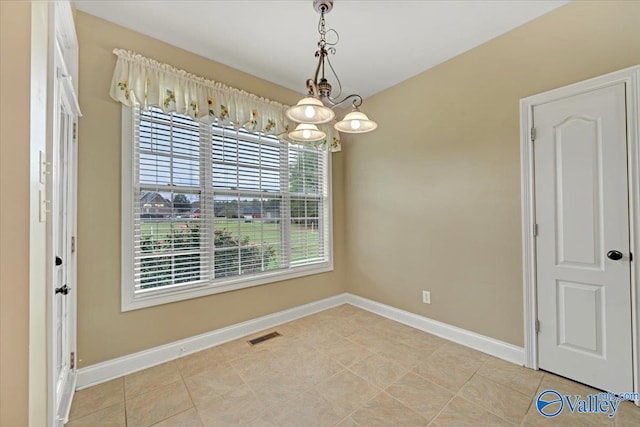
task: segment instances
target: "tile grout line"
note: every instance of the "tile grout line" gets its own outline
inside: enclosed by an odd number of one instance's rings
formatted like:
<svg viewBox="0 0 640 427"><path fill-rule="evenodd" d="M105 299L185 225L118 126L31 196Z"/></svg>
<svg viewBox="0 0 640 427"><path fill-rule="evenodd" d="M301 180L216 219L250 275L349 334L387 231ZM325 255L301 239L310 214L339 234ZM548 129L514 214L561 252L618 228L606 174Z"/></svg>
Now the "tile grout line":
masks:
<svg viewBox="0 0 640 427"><path fill-rule="evenodd" d="M454 395L458 397L473 405L479 407L496 416L502 420L514 426L519 425L512 422L497 414L491 409L482 405L478 405L478 404L470 401L460 394L464 386L470 382L471 380L483 366L488 363L490 359L487 358L469 378L458 390ZM525 411L525 415L523 418L527 416ZM480 376L484 378L481 374ZM496 383L497 384L500 386L500 384Z"/></svg>
<svg viewBox="0 0 640 427"><path fill-rule="evenodd" d="M71 413L69 413L69 418L68 422L79 420L95 413L102 410L115 405L118 403L121 403L126 404L126 400L124 394L124 375L123 377L114 378L114 379L109 381L115 381L121 378L122 378L123 382L123 387L122 391L123 395L123 399L122 402L117 402L111 405L96 409L81 416L72 418L70 417ZM126 411L126 405L125 407L125 413Z"/></svg>
<svg viewBox="0 0 640 427"><path fill-rule="evenodd" d="M122 378L122 389L123 401L125 416L125 427L127 427L129 423L128 416L125 391L124 375Z"/></svg>
<svg viewBox="0 0 640 427"><path fill-rule="evenodd" d="M384 392L384 391L380 389L376 386L368 382L370 384L374 386L379 392L375 393L371 398L367 400L359 407L351 412L346 416L343 419L349 418L357 412L362 409L371 401ZM352 419L356 424L356 425L360 426L360 424L356 422Z"/></svg>
<svg viewBox="0 0 640 427"><path fill-rule="evenodd" d="M449 399L429 422L427 425L430 425L436 422L436 420L445 409L458 394L464 384L456 391L453 392L445 387L435 383L428 379L422 376L417 372L415 372L416 375L423 379L432 383L446 391L451 393L451 397ZM481 365L478 370L489 360L487 358ZM426 359L430 359L437 350L437 349ZM438 348L440 348L446 343L442 343ZM471 376L475 375L475 373Z"/></svg>
<svg viewBox="0 0 640 427"><path fill-rule="evenodd" d="M542 380L542 376L538 381L535 390L532 395L528 395L521 391L516 389L509 385L501 383L492 378L489 377L479 372L480 370L479 368L472 376L472 377L477 375L496 384L501 387L505 388L512 392L516 393L528 398L531 402Z"/></svg>
<svg viewBox="0 0 640 427"><path fill-rule="evenodd" d="M395 382L390 385L386 387L388 388L383 389L383 393L390 397L399 403L403 406L427 421L427 425L428 424L432 421L431 420L427 420L426 417L419 413L415 410L404 403L387 391L387 390L391 385L395 384Z"/></svg>
<svg viewBox="0 0 640 427"><path fill-rule="evenodd" d="M186 390L190 400L192 404L192 407L195 411L198 418L198 419L203 426L204 424L200 416L200 414L197 408L193 399L193 397L189 388L186 383L182 370L179 366L177 362L174 363L176 363L176 367L178 371ZM182 413L188 411L188 409L186 410L179 413Z"/></svg>

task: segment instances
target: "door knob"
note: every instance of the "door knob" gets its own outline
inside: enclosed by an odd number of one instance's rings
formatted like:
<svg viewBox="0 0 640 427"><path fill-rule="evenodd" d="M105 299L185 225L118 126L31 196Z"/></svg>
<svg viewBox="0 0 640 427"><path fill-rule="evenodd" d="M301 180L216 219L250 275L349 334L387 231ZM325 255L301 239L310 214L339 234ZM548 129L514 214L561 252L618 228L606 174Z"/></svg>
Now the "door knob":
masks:
<svg viewBox="0 0 640 427"><path fill-rule="evenodd" d="M55 258L55 265L58 266L62 265L62 261L63 262L61 257L57 256Z"/></svg>
<svg viewBox="0 0 640 427"><path fill-rule="evenodd" d="M615 250L611 250L607 253L607 257L612 260L616 261L621 259L623 258L623 254L619 251Z"/></svg>
<svg viewBox="0 0 640 427"><path fill-rule="evenodd" d="M64 286L55 289L55 294L62 293L60 294L66 295L69 293L70 289L66 284Z"/></svg>

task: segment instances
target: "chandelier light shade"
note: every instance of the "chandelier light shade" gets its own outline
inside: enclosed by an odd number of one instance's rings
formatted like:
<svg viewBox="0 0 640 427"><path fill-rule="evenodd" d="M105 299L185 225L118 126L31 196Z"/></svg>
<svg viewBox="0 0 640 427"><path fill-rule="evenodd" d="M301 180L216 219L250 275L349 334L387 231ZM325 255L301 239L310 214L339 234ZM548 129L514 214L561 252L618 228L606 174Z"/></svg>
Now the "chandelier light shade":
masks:
<svg viewBox="0 0 640 427"><path fill-rule="evenodd" d="M363 113L356 109L349 113L339 122L334 125L335 129L341 132L348 133L364 133L372 131L377 128L377 123L371 120Z"/></svg>
<svg viewBox="0 0 640 427"><path fill-rule="evenodd" d="M342 121L335 124L334 128L340 132L353 133L365 133L377 129L377 124L357 109L362 105L362 97L357 94L350 94L341 99L342 85L329 59L329 54L335 54L337 42L340 37L335 29L326 29L325 14L332 11L334 0L313 0L314 9L320 14L320 20L318 24L320 39L317 44L318 48L314 55L318 60L314 76L306 82L308 94L295 105L287 109L286 116L291 120L300 124L295 130L289 133L290 138L297 141L316 141L326 137L325 133L318 129L315 125L327 123L335 118L334 108L339 106L350 100L354 111L347 114ZM325 69L330 71L338 84L338 93L334 98L331 94L332 86L325 75ZM327 42L327 35L335 38L335 42Z"/></svg>
<svg viewBox="0 0 640 427"><path fill-rule="evenodd" d="M296 129L288 134L289 138L301 142L313 142L322 140L326 137L326 133L318 129L316 125L310 124L300 123L296 128Z"/></svg>
<svg viewBox="0 0 640 427"><path fill-rule="evenodd" d="M292 120L299 123L316 124L323 124L329 122L335 118L335 113L331 108L327 107L317 98L308 96L302 99L294 106L289 108L286 112L287 117Z"/></svg>

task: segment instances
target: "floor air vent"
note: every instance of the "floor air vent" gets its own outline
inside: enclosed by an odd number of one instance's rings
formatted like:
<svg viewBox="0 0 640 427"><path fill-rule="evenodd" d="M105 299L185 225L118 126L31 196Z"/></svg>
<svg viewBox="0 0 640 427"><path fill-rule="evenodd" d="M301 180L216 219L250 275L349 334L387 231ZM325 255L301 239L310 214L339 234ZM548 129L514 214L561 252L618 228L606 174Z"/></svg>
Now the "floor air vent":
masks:
<svg viewBox="0 0 640 427"><path fill-rule="evenodd" d="M273 332L250 340L247 342L251 345L255 345L270 339L277 337L282 335L277 332Z"/></svg>

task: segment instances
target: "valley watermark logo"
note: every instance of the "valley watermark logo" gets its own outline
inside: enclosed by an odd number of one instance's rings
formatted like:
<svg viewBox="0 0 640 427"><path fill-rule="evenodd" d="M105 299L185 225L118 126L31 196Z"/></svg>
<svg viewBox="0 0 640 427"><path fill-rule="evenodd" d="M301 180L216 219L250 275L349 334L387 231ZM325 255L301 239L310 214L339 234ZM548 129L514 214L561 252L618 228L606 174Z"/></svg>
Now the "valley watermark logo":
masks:
<svg viewBox="0 0 640 427"><path fill-rule="evenodd" d="M614 417L619 407L621 402L625 400L636 401L639 397L638 393L621 393L617 395L609 392L588 395L583 398L581 395L562 395L558 391L551 389L547 389L539 394L536 401L536 407L539 413L543 416L549 418L555 417L566 409L572 413L589 414L606 414L610 419Z"/></svg>

